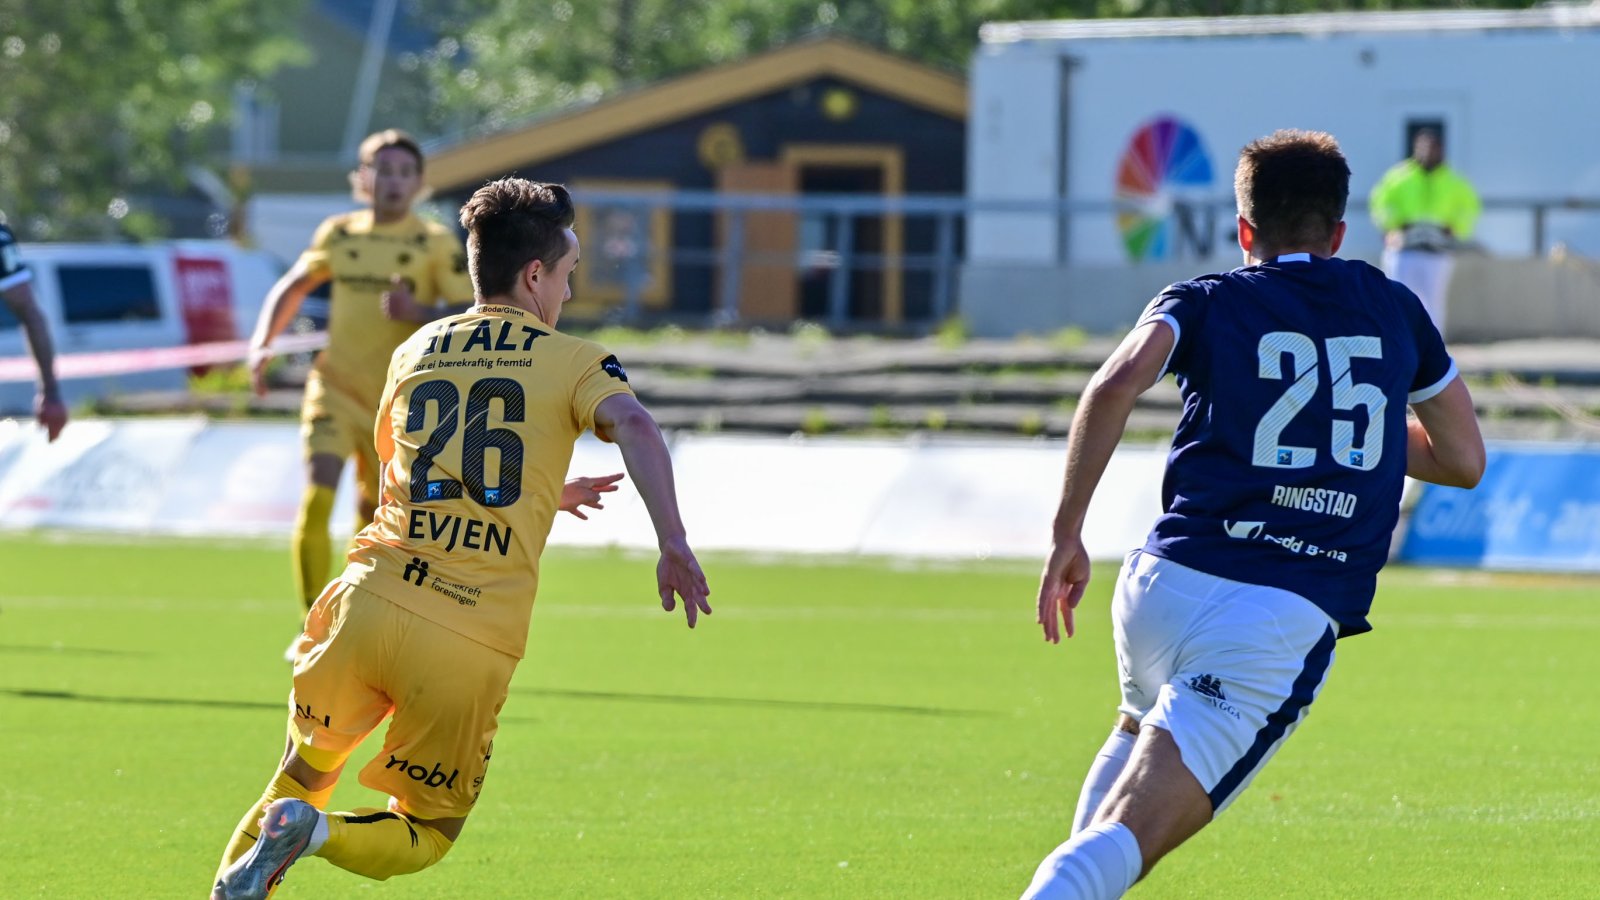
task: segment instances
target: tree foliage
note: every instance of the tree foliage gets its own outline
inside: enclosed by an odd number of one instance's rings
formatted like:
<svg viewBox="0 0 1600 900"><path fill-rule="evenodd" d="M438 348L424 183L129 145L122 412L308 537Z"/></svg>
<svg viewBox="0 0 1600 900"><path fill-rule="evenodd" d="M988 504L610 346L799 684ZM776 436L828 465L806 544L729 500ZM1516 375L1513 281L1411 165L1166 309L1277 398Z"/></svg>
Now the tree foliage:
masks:
<svg viewBox="0 0 1600 900"><path fill-rule="evenodd" d="M956 71L964 69L983 21L1089 14L1098 0L791 0L533 0L514 4L488 0L414 0L410 11L442 37L432 49L405 62L427 72L440 131L471 132L493 130L553 108L596 99L615 90L738 59L818 33L834 33Z"/></svg>
<svg viewBox="0 0 1600 900"><path fill-rule="evenodd" d="M156 218L140 208L143 192L170 192L182 184L187 166L214 163L229 114L232 89L240 80L260 78L302 54L292 36L303 0L0 0L0 210L24 239L98 237L119 232L147 236L160 227Z"/></svg>
<svg viewBox="0 0 1600 900"><path fill-rule="evenodd" d="M1097 17L1277 14L1347 9L1456 8L1475 5L1457 0L522 0L411 0L410 12L442 38L432 49L405 62L426 71L438 130L460 134L495 130L551 109L594 99L623 87L655 81L703 67L739 59L819 32L838 34L937 66L964 71L977 42L979 28L984 22ZM1533 0L1501 0L1496 6L1528 6Z"/></svg>

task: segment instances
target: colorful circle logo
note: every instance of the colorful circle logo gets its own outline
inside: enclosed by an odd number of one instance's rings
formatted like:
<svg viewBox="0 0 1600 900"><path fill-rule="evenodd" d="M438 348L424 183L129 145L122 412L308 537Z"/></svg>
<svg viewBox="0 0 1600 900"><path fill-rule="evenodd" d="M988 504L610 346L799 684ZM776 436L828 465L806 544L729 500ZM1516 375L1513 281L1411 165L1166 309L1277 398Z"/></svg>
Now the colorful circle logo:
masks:
<svg viewBox="0 0 1600 900"><path fill-rule="evenodd" d="M1118 229L1130 257L1135 260L1168 258L1173 252L1177 241L1179 207L1187 196L1199 200L1209 200L1213 177L1212 165L1197 131L1187 123L1170 116L1162 116L1144 124L1132 136L1121 157L1118 169L1116 193L1117 200L1133 202L1137 207L1118 211L1116 218Z"/></svg>

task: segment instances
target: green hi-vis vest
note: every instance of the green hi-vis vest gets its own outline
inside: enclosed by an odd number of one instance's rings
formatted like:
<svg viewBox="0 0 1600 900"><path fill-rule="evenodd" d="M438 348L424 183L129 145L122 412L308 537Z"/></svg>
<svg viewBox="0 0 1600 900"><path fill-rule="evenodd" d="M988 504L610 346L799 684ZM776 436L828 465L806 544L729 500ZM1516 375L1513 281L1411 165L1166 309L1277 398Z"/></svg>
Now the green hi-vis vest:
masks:
<svg viewBox="0 0 1600 900"><path fill-rule="evenodd" d="M1465 240L1471 236L1481 210L1479 198L1469 183L1443 163L1429 173L1413 160L1408 159L1389 169L1370 193L1370 209L1373 221L1381 229L1387 232L1418 224L1431 224L1448 228L1456 239Z"/></svg>

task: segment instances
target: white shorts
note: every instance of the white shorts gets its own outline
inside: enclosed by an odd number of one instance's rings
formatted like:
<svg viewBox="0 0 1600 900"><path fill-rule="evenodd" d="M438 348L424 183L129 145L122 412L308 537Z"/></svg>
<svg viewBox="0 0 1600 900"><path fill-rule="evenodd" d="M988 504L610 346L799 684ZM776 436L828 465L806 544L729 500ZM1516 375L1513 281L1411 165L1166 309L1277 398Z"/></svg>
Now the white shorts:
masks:
<svg viewBox="0 0 1600 900"><path fill-rule="evenodd" d="M1118 579L1112 607L1115 644L1122 694L1121 713L1172 733L1186 765L1209 794L1215 812L1220 813L1247 786L1305 715L1321 688L1334 657L1335 631L1333 621L1309 600L1288 591L1219 578L1137 550L1127 557Z"/></svg>
<svg viewBox="0 0 1600 900"><path fill-rule="evenodd" d="M1448 293L1455 260L1450 253L1415 250L1384 249L1382 259L1383 271L1392 279L1406 286L1420 299L1437 329L1444 335Z"/></svg>

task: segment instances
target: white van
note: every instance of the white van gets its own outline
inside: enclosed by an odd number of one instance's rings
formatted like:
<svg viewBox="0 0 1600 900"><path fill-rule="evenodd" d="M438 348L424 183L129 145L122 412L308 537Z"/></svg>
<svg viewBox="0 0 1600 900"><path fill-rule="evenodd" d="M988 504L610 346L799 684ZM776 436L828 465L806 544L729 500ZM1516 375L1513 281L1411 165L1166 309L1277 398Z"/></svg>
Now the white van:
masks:
<svg viewBox="0 0 1600 900"><path fill-rule="evenodd" d="M196 240L141 244L22 244L21 259L33 271L32 291L50 329L58 358L76 353L168 347L247 337L267 292L285 267L267 252L241 248L229 242ZM119 392L184 388L188 370L177 368L110 377L62 380L67 405ZM24 333L10 311L0 304L0 357L28 355ZM26 414L31 408L35 383L0 383L0 415Z"/></svg>

